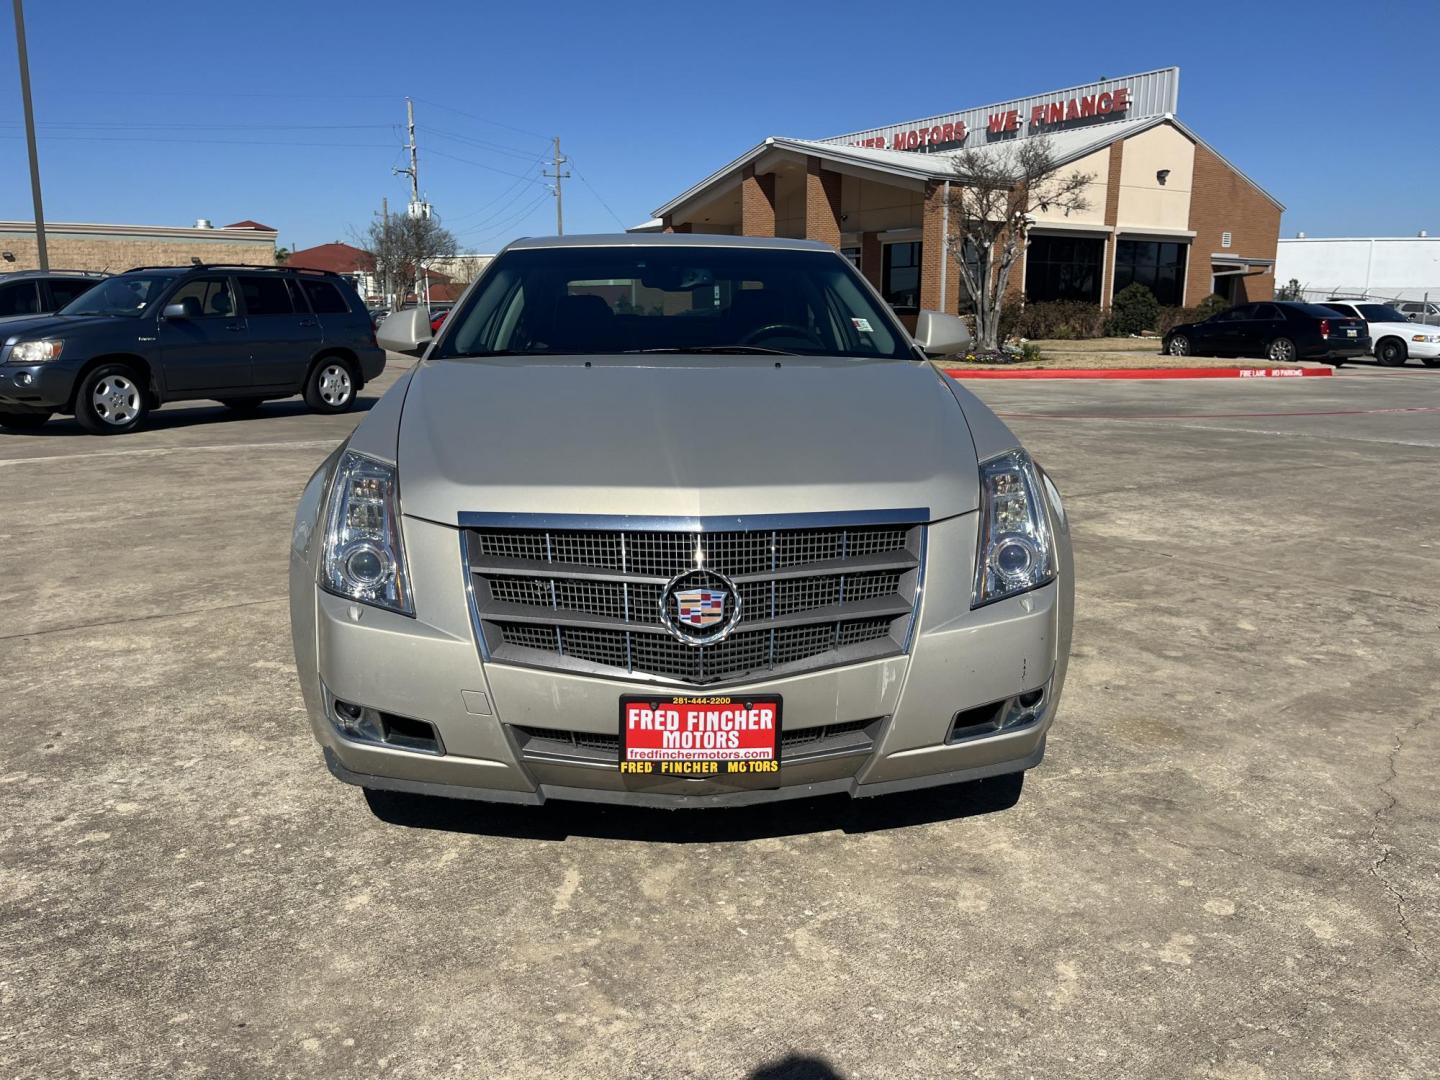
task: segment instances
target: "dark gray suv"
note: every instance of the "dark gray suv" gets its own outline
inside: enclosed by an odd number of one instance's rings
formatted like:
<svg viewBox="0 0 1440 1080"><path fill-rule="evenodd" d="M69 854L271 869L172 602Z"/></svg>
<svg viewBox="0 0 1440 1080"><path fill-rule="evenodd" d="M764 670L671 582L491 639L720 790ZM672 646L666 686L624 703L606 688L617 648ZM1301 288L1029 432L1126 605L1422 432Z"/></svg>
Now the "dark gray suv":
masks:
<svg viewBox="0 0 1440 1080"><path fill-rule="evenodd" d="M151 408L168 401L212 398L237 411L253 411L265 400L300 394L315 412L336 413L350 409L360 388L383 371L385 359L364 306L347 281L332 273L271 267L197 265L185 267L140 267L103 281L52 315L0 320L0 429L36 429L55 413L73 413L81 425L94 434L119 434L137 429Z"/></svg>
<svg viewBox="0 0 1440 1080"><path fill-rule="evenodd" d="M70 303L108 276L100 272L72 270L22 270L0 274L0 319L54 312Z"/></svg>

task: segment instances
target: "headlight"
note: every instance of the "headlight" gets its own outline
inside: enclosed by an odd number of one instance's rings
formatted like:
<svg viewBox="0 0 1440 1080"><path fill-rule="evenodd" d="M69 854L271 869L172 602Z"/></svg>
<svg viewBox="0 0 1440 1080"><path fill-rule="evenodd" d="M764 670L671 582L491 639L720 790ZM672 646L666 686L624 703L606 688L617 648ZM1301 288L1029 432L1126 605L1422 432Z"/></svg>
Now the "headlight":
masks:
<svg viewBox="0 0 1440 1080"><path fill-rule="evenodd" d="M47 362L59 358L63 348L63 339L43 339L42 340L24 341L17 343L12 347L10 359L12 363L23 364L34 364Z"/></svg>
<svg viewBox="0 0 1440 1080"><path fill-rule="evenodd" d="M1016 450L980 464L981 495L980 530L972 607L977 607L1037 588L1055 579L1056 554L1043 504L1042 487L1037 468L1023 450Z"/></svg>
<svg viewBox="0 0 1440 1080"><path fill-rule="evenodd" d="M398 480L396 470L391 466L349 450L341 458L330 491L320 583L328 592L413 617L414 610L403 547L399 514Z"/></svg>

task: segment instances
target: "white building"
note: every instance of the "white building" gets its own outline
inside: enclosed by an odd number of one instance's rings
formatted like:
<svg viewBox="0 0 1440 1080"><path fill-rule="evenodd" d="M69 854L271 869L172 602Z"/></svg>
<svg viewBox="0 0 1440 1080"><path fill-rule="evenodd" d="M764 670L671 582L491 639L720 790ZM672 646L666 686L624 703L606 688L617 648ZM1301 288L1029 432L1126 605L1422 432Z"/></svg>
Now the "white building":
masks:
<svg viewBox="0 0 1440 1080"><path fill-rule="evenodd" d="M1278 288L1297 280L1306 299L1320 299L1340 295L1364 295L1391 300L1440 299L1440 238L1421 233L1414 237L1346 238L1314 238L1303 236L1279 239L1274 275Z"/></svg>

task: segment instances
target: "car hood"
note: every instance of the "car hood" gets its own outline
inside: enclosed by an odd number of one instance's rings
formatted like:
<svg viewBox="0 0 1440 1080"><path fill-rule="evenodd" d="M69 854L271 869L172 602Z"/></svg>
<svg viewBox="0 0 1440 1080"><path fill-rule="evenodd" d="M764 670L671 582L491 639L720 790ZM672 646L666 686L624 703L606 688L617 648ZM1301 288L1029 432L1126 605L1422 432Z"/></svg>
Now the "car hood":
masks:
<svg viewBox="0 0 1440 1080"><path fill-rule="evenodd" d="M9 344L18 339L30 340L52 336L61 336L99 324L113 324L119 321L117 317L99 316L64 316L51 313L39 315L25 315L0 318L0 343Z"/></svg>
<svg viewBox="0 0 1440 1080"><path fill-rule="evenodd" d="M619 357L435 359L421 364L406 394L396 448L404 513L451 525L464 513L635 515L691 518L922 508L933 521L978 507L977 456L963 413L940 374L924 363L767 356L628 356Z"/></svg>
<svg viewBox="0 0 1440 1080"><path fill-rule="evenodd" d="M1416 333L1424 333L1425 331L1417 329L1418 324L1409 322L1379 321L1367 321L1368 332L1372 338L1377 338L1384 334L1393 334L1408 339L1409 335Z"/></svg>

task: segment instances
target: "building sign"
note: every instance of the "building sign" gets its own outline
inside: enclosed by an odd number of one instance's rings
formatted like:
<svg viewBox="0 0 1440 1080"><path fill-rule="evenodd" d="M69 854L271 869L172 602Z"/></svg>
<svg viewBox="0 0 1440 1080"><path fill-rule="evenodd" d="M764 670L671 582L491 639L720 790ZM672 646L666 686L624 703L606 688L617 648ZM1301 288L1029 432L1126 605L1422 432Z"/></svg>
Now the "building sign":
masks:
<svg viewBox="0 0 1440 1080"><path fill-rule="evenodd" d="M984 107L820 140L835 145L923 152L951 150L978 143L1029 137L1108 121L1174 114L1177 107L1179 68L1166 68Z"/></svg>

